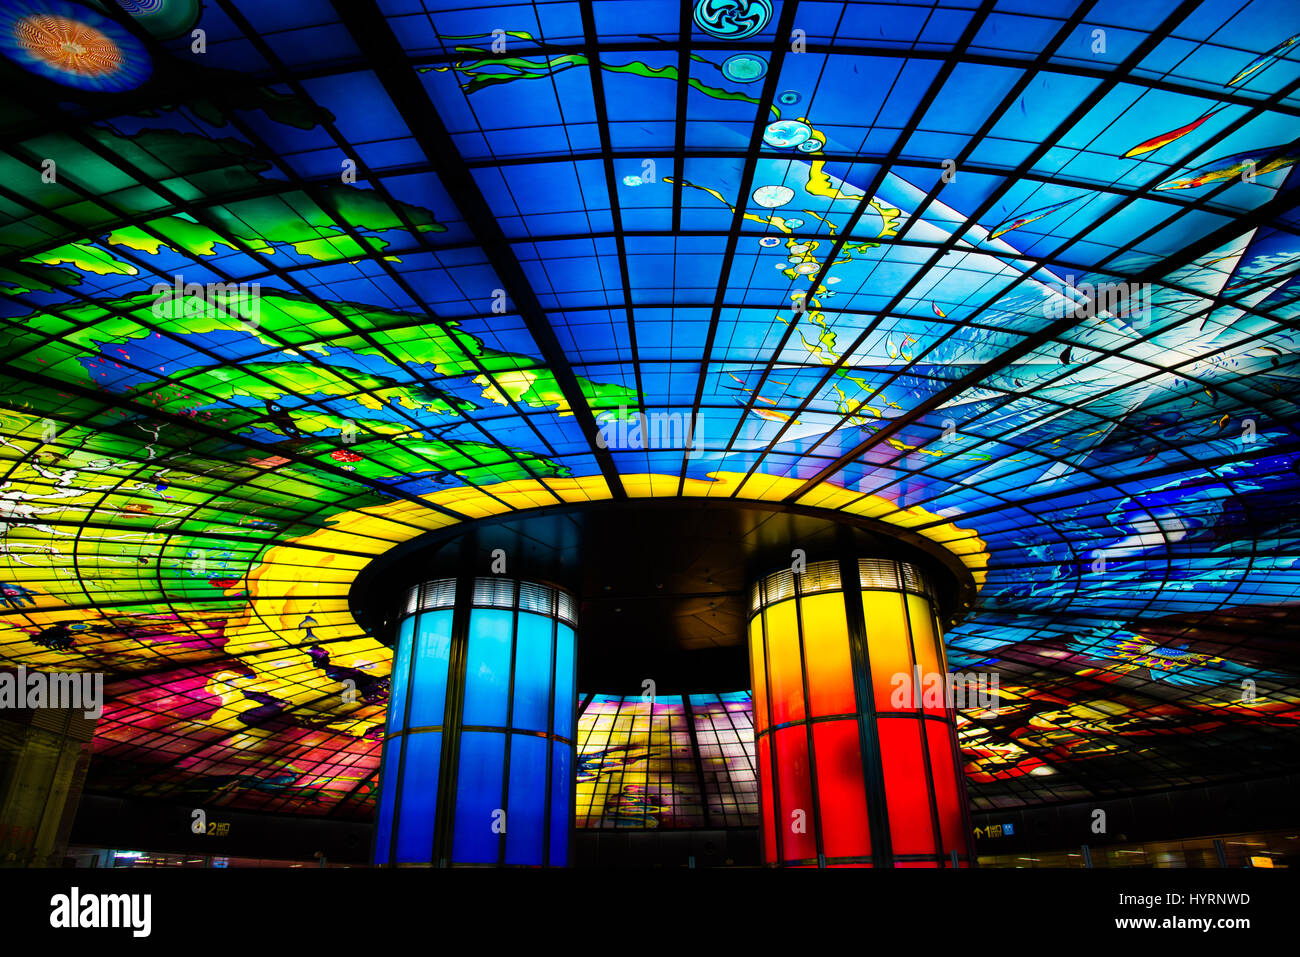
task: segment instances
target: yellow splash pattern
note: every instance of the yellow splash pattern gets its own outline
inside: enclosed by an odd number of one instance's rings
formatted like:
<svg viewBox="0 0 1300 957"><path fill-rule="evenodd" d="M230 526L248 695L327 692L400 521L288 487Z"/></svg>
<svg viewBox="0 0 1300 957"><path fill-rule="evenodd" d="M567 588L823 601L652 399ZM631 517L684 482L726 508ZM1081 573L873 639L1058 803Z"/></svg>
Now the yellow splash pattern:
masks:
<svg viewBox="0 0 1300 957"><path fill-rule="evenodd" d="M195 623L224 627L223 653L232 666L212 672L204 690L221 704L202 724L247 738L272 734L242 725L238 716L257 705L244 692L264 692L328 721L328 731L358 736L382 714L382 705L357 704L340 712L333 706L313 707L338 685L306 662L304 646L317 643L328 649L333 664L381 676L389 673L391 650L364 632L351 614L347 596L357 575L375 558L420 534L466 521L535 508L610 499L609 489L601 475L518 480L480 487L455 487L423 496L420 501L399 501L326 516L327 526L265 549L253 570L226 592L243 604L210 613L178 594L141 594L133 604L141 613L169 610L180 618L181 635L195 632ZM6 581L31 590L32 600L0 618L0 653L8 662L72 670L97 668L108 659L125 671L157 666L156 651L133 640L102 640L88 647L89 657L52 651L33 641L32 630L87 620L84 583L75 575L50 578L50 561L7 562ZM823 484L801 499L802 504L871 518L916 531L950 551L970 570L978 586L985 582L988 553L978 534L921 508L901 508L889 499ZM720 471L705 479L687 479L681 491L682 498L733 497L753 501L780 501L803 484L788 477ZM58 503L61 516L84 524L82 534L110 537L121 534L118 516L98 514L91 487ZM677 498L678 475L645 473L623 476L623 484L630 498ZM171 661L210 659L214 649L170 647ZM132 543L147 549L159 531L141 529ZM428 508L425 502L447 508L453 516ZM109 614L121 617L131 609L114 607Z"/></svg>

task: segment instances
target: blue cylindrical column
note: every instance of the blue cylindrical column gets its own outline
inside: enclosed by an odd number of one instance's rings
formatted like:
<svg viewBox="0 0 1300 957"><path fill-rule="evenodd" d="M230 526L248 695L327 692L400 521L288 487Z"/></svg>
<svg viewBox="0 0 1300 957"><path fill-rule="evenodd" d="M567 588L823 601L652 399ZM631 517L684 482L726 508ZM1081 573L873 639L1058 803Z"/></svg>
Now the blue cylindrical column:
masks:
<svg viewBox="0 0 1300 957"><path fill-rule="evenodd" d="M463 578L432 581L410 589L399 621L382 766L374 859L376 865L566 866L573 801L573 734L576 699L575 604L571 595L552 586L496 577Z"/></svg>

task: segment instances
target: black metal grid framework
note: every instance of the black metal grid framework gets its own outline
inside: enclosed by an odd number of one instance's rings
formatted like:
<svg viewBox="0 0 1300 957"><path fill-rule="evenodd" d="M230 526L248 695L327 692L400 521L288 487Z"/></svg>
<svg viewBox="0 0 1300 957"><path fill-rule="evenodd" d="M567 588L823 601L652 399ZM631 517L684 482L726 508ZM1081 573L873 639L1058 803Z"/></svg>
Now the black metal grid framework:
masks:
<svg viewBox="0 0 1300 957"><path fill-rule="evenodd" d="M1262 117L1296 123L1298 79L1266 92L1206 84L1176 63L1156 74L1144 60L1168 41L1202 42L1190 26L1205 4L1171 4L1123 59L1092 63L1070 52L1066 43L1100 6L1086 0L1052 21L1051 39L1026 55L974 47L998 11L992 1L960 7L971 14L958 39L938 50L863 39L809 40L809 54L869 58L899 57L939 67L887 149L826 154L831 164L874 171L863 192L870 199L893 166L933 171L937 180L888 246L922 253L924 265L878 309L823 309L865 325L822 375L820 386L845 369L871 336L911 316L913 293L1017 182L1047 183L1114 196L1111 218L1141 202L1163 211L1146 229L1100 258L1076 255L1098 220L1083 223L1046 252L1026 256L1020 279L971 304L960 319L927 318L946 330L890 371L885 382L940 380L941 388L845 448L827 436L804 447L790 442L784 427L744 465L748 476L796 470L802 482L786 501L806 500L862 461L892 473L871 495L925 486L908 506L940 505L956 488L979 488L986 498L961 519L1012 524L1057 552L1045 560L993 548L988 562L1002 577L1028 579L1055 563L1087 564L1090 542L1052 489L1010 493L981 487L978 464L936 483L940 460L885 447L904 435L919 449L939 441L938 412L977 389L996 398L961 424L969 446L1013 457L1036 447L998 417L1023 394L1004 379L1006 372L1072 348L1075 361L1034 374L1040 422L1073 416L1076 436L1092 431L1130 435L1171 458L1144 469L1139 459L1074 463L1098 498L1094 517L1129 495L1157 526L1158 505L1142 500L1145 489L1188 474L1222 485L1238 519L1223 533L1247 544L1246 569L1216 611L1170 615L1168 594L1128 595L1123 618L1173 645L1210 636L1220 656L1254 662L1265 645L1278 695L1300 692L1294 656L1273 649L1269 635L1294 629L1290 616L1228 606L1274 574L1265 559L1294 545L1257 532L1278 527L1235 478L1241 463L1272 463L1285 475L1295 454L1293 394L1246 375L1224 381L1209 369L1296 330L1294 285L1263 306L1252 301L1254 287L1206 294L1179 272L1195 260L1262 229L1295 235L1293 175L1267 200L1243 209L1228 182L1201 192L1154 192L1166 168L1139 184L1047 167L1045 159L1068 139L1074 126L1121 88L1180 94L1229 109L1223 128L1180 162L1193 167ZM562 341L521 263L523 243L505 235L474 174L553 161L555 156L465 157L420 78L422 69L458 67L467 57L448 42L437 52L407 52L379 4L366 0L334 4L350 48L326 63L290 64L276 50L277 31L259 31L239 2L213 3L266 61L266 70L228 75L217 94L186 82L109 97L87 96L21 78L0 155L29 168L40 162L35 138L62 132L120 174L155 191L164 206L146 215L132 212L89 180L68 177L60 185L104 214L92 229L64 210L47 210L18 185L0 184L9 218L42 217L45 239L0 254L0 265L37 281L45 270L29 261L73 241L131 227L164 240L149 222L167 211L222 229L218 208L241 200L302 194L318 205L330 229L365 246L363 234L326 199L337 175L304 175L247 115L229 110L230 130L273 165L275 178L208 197L187 200L152 169L113 153L91 134L92 125L206 94L232 101L270 85L311 103L310 82L359 71L376 76L426 158L375 169L358 156L358 179L402 223L412 251L473 252L496 274L534 345L537 363L555 371L561 393L612 497L623 495L620 468L595 441L594 416L576 376L599 368ZM161 428L164 438L117 457L113 472L124 500L151 504L147 488L164 464L204 498L184 513L212 528L187 528L184 539L231 552L234 567L255 569L279 535L211 530L268 507L262 474L232 464L232 453L285 458L294 470L294 489L275 495L277 523L318 522L329 511L313 499L344 493L407 502L439 519L468 517L397 483L374 480L315 457L153 406L148 394L100 391L30 362L92 323L70 320L69 327L4 351L6 380L28 400L39 396L62 434L84 428L140 440L139 420ZM370 722L335 711L335 685L277 626L253 613L269 650L208 651L182 660L140 639L129 655L97 653L105 638L88 634L62 663L106 671L110 695L135 711L137 725L105 723L134 744L99 786L112 789L150 769L143 793L228 799L230 782L196 779L202 770L284 731L265 722L242 726L215 740L178 709L202 696L168 689L196 668L272 666L296 691L276 719L322 721L337 734L335 776L356 779L328 809L303 794L266 795L259 807L364 816L362 796L376 776L375 756L352 751ZM619 313L635 388L680 362L642 354L637 313L657 308L703 307L710 316L691 401L667 407L690 412L721 406L705 390L723 317L751 304L734 294L733 252L765 234L735 209L714 291L697 303L638 289L632 277L628 240L653 237L708 238L719 233L683 227L686 197L679 172L672 189L671 229L646 231L623 224L614 172L630 151L614 147L601 65L650 47L674 52L682 76L696 54L764 53L772 58L751 132L758 135L774 98L801 4L781 2L771 36L731 42L700 39L683 4L676 33L635 41L599 37L594 3L578 4L582 41L538 43L529 54L588 57L599 149L571 149L563 159L602 165L613 228L551 234L534 240L613 239L619 264L618 296L603 306L563 305L567 316ZM976 804L998 806L1267 772L1247 757L1251 744L1289 761L1279 745L1295 718L1269 723L1222 708L1216 718L1241 748L1230 755L1212 734L1186 734L1171 751L1150 737L1134 745L1085 726L1074 733L1107 761L1103 771L1081 762L1057 763L1054 776L974 782ZM1035 328L994 357L946 379L925 360L969 336L1007 334L984 315L1038 267L1155 283L1197 305L1113 349L1079 340L1074 316ZM1022 637L994 665L1005 677L1049 692L1078 687L1123 701L1133 719L1196 721L1187 688L1136 675L1127 664L1095 664L1087 675L1045 654L1100 618L1083 605L1017 603L983 608L951 636L958 646L987 626ZM962 63L1020 71L1007 93L965 136L955 159L961 172L999 178L1000 185L939 243L908 235L944 193L943 157L914 154L908 143ZM1193 426L1257 415L1286 434L1270 445L1203 456L1148 423L1180 401L1174 394L1145 403L1140 423L1104 411L1104 402L1172 378L1216 396ZM1029 90L1050 73L1097 84L1014 164L972 160L977 148ZM357 337L416 380L437 384L314 291L310 263L287 263L232 236L234 247L256 267L238 276L206 257L186 253L194 269L224 280L255 280L317 301L342 330L315 340L328 347ZM737 149L698 148L689 143L689 86L677 83L671 146L634 151L680 171L694 158L741 160L744 197L760 160L783 156L753 134ZM387 181L408 174L435 176L452 197L448 216L464 233L445 243L417 230ZM94 541L134 529L115 510L85 516L42 515L41 522L69 536L69 565L50 572L56 578L93 564ZM1218 323L1225 308L1252 321L1252 330L1196 356L1139 354L1173 326ZM400 288L423 320L445 330L479 313L469 307L436 308L380 250L368 248L356 258L358 277ZM506 398L501 415L523 422L540 454L560 458L562 450L541 421L552 413L521 406L496 373L466 351L465 360ZM547 478L494 427L495 417L452 407L455 423L546 486ZM134 592L106 595L85 584L73 609L113 621L153 606ZM748 417L764 385L789 369L782 350L809 321L796 314L752 373L757 383L743 406ZM1062 398L1049 387L1119 360L1133 367L1130 379ZM127 312L89 283L65 290L69 302L125 319ZM252 777L264 777L298 752L289 738L257 751ZM354 397L378 403L377 390L307 351L303 361L349 383ZM1008 728L992 717L971 712L964 731L1009 745ZM147 256L116 246L113 254L149 281L171 278ZM1189 238L1161 256L1134 255L1146 241L1179 229ZM1207 542L1167 557L1165 577L1177 582L1180 562L1216 552ZM369 557L374 543L303 547L307 553ZM36 448L20 442L6 466L11 477L39 462ZM356 448L382 457L403 435L363 435ZM240 356L243 364L302 344L268 333L263 351ZM336 123L321 126L341 155L359 152ZM784 406L793 421L816 403L813 387ZM223 600L199 596L183 603L189 612L217 614ZM109 10L161 60L169 54L124 16ZM831 247L830 264L867 208L864 201ZM58 396L95 404L91 413L64 414ZM14 293L9 300L33 311L47 306L40 295ZM430 430L419 415L401 410L408 434ZM427 527L409 515L388 520L413 535ZM227 399L200 389L195 394L216 409L233 407ZM1221 45L1250 57L1262 52L1229 37ZM1282 354L1277 374L1295 374L1296 357ZM175 341L174 329L145 321L151 333ZM156 594L169 594L161 561L154 577ZM231 360L211 349L195 348L216 366ZM307 396L301 410L324 410L325 402ZM738 425L720 451L737 451ZM162 549L182 540L164 526ZM409 453L437 471L438 463L419 450ZM1225 33L1247 8L1224 16ZM181 634L198 637L201 629L187 620ZM940 529L946 517L913 528ZM683 453L678 489L688 477Z"/></svg>

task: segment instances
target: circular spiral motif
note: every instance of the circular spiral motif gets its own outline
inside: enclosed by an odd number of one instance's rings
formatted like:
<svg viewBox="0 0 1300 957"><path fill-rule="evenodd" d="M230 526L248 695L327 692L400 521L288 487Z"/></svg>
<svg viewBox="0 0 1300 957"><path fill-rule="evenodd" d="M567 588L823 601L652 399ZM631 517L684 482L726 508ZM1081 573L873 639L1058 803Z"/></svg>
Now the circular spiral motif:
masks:
<svg viewBox="0 0 1300 957"><path fill-rule="evenodd" d="M26 69L63 85L100 92L119 92L137 87L149 77L151 69L147 53L138 41L114 22L85 7L51 0L29 0L29 2L7 4L0 12L0 52Z"/></svg>
<svg viewBox="0 0 1300 957"><path fill-rule="evenodd" d="M782 105L793 105L799 103L802 98L799 92L791 90L787 90L780 93L776 98L777 102Z"/></svg>
<svg viewBox="0 0 1300 957"><path fill-rule="evenodd" d="M732 40L741 40L755 35L765 27L771 18L773 10L770 0L698 0L694 10L694 22L704 32L719 39Z"/></svg>

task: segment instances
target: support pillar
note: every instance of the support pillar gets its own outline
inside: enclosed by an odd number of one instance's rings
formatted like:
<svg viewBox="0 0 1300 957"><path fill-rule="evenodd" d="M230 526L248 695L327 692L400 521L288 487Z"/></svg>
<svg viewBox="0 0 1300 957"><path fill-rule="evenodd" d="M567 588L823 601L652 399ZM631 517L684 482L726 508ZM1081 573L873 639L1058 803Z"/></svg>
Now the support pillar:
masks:
<svg viewBox="0 0 1300 957"><path fill-rule="evenodd" d="M846 551L838 560L812 563L799 575L787 569L764 577L753 589L749 641L762 810L764 859L769 866L947 867L971 865L973 854L946 662L933 593L918 566L890 559L860 559Z"/></svg>
<svg viewBox="0 0 1300 957"><path fill-rule="evenodd" d="M568 593L551 586L504 578L466 576L429 582L410 589L399 619L382 766L374 862L383 866L567 866L573 804L573 746L576 697L575 634L576 604Z"/></svg>

